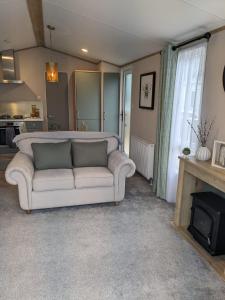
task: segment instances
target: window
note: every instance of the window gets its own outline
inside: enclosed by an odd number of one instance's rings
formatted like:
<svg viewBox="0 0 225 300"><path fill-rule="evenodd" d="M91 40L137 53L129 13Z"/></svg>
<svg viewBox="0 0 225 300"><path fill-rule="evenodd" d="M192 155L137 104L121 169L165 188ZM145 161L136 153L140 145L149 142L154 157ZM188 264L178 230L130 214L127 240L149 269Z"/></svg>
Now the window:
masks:
<svg viewBox="0 0 225 300"><path fill-rule="evenodd" d="M176 75L174 96L172 120L172 123L170 139L170 146L167 177L167 190L166 199L170 202L175 202L179 167L179 161L178 157L181 153L184 147L189 147L194 155L198 146L198 142L187 121L188 121L196 128L200 122L201 114L201 107L205 65L207 42L199 44L192 47L181 50L178 54L177 68Z"/></svg>

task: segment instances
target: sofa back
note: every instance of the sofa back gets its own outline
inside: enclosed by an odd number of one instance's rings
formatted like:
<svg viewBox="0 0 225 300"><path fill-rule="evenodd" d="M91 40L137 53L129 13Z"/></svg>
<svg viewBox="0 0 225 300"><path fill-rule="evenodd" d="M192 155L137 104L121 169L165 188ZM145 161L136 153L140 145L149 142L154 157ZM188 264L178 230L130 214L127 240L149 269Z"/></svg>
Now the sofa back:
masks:
<svg viewBox="0 0 225 300"><path fill-rule="evenodd" d="M108 154L118 149L120 143L120 139L116 134L104 132L100 132L66 131L55 131L53 132L41 132L25 133L18 135L14 138L14 141L21 152L26 154L33 158L33 152L31 146L32 143L57 143L66 141L70 140L71 142L75 141L80 142L90 142L108 140L108 148L107 150Z"/></svg>

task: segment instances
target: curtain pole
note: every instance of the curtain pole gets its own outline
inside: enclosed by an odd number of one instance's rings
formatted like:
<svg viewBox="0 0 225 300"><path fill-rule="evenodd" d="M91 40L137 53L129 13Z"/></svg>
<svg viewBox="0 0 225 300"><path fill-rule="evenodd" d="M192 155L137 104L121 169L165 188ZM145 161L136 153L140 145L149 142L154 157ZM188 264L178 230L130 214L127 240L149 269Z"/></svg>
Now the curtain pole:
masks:
<svg viewBox="0 0 225 300"><path fill-rule="evenodd" d="M205 34L189 40L183 42L179 44L172 47L173 52L174 51L183 46L185 46L191 43L202 39L206 39L209 40L211 36L211 34L212 33L209 32L205 33Z"/></svg>

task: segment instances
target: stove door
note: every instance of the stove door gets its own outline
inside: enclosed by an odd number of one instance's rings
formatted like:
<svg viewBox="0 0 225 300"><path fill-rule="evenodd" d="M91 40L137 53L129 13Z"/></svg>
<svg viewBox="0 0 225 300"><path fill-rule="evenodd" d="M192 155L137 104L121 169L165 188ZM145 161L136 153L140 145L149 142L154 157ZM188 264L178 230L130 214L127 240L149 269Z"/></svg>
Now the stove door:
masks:
<svg viewBox="0 0 225 300"><path fill-rule="evenodd" d="M211 238L213 226L213 220L211 216L201 207L196 206L194 209L194 214L192 222L192 225L207 241L210 247L211 242Z"/></svg>

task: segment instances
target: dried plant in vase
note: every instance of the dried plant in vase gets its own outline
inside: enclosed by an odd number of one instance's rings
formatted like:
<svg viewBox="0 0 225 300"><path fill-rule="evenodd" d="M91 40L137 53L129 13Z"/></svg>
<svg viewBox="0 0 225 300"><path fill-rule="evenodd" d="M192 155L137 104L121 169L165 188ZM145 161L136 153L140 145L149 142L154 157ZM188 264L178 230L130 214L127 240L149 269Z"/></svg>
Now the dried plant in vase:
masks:
<svg viewBox="0 0 225 300"><path fill-rule="evenodd" d="M199 142L200 146L196 153L196 159L204 161L209 160L211 156L211 154L210 150L206 146L209 136L214 124L214 120L210 122L206 120L204 121L201 120L200 124L197 127L197 129L194 128L190 121L187 121L197 138Z"/></svg>

